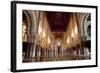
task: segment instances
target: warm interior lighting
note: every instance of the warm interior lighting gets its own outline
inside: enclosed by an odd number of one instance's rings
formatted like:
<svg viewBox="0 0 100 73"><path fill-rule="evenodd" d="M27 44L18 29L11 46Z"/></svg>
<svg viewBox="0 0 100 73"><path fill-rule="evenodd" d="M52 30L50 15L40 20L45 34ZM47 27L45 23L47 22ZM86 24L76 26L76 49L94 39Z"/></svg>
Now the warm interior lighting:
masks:
<svg viewBox="0 0 100 73"><path fill-rule="evenodd" d="M22 41L27 42L27 28L25 23L23 23L22 26Z"/></svg>
<svg viewBox="0 0 100 73"><path fill-rule="evenodd" d="M47 36L46 35L44 30L43 33L43 37Z"/></svg>
<svg viewBox="0 0 100 73"><path fill-rule="evenodd" d="M67 42L68 44L70 42L68 37Z"/></svg>
<svg viewBox="0 0 100 73"><path fill-rule="evenodd" d="M75 34L78 34L78 30L76 25L75 30Z"/></svg>
<svg viewBox="0 0 100 73"><path fill-rule="evenodd" d="M38 33L39 35L42 31L42 30L41 26L39 26Z"/></svg>
<svg viewBox="0 0 100 73"><path fill-rule="evenodd" d="M24 38L26 31L26 26L23 22L22 29L22 35Z"/></svg>
<svg viewBox="0 0 100 73"><path fill-rule="evenodd" d="M51 42L49 37L48 40L49 45Z"/></svg>
<svg viewBox="0 0 100 73"><path fill-rule="evenodd" d="M60 46L60 42L59 41L57 45Z"/></svg>
<svg viewBox="0 0 100 73"><path fill-rule="evenodd" d="M74 32L72 32L71 35L71 37L74 37Z"/></svg>

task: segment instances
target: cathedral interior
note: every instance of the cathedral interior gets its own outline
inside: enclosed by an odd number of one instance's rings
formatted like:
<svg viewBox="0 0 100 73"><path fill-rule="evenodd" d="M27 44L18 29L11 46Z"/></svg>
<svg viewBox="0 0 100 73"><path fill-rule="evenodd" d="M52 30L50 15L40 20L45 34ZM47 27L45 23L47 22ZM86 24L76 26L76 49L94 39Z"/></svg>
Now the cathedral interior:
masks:
<svg viewBox="0 0 100 73"><path fill-rule="evenodd" d="M86 60L91 59L91 14L89 13L68 12L64 12L48 11L43 11L27 10L23 10L22 13L22 47L22 61L23 63L32 62L42 62L55 61L59 61L82 60Z"/></svg>

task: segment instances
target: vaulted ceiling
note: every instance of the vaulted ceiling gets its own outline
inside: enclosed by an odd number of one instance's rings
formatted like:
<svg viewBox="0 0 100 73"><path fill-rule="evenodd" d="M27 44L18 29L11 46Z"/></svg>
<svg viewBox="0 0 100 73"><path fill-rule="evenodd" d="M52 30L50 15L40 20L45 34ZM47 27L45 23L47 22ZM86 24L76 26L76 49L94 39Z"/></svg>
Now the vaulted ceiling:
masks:
<svg viewBox="0 0 100 73"><path fill-rule="evenodd" d="M64 12L46 12L46 16L50 27L52 32L54 32L55 37L61 38L63 36L63 32L65 32L68 26L70 19L72 13Z"/></svg>

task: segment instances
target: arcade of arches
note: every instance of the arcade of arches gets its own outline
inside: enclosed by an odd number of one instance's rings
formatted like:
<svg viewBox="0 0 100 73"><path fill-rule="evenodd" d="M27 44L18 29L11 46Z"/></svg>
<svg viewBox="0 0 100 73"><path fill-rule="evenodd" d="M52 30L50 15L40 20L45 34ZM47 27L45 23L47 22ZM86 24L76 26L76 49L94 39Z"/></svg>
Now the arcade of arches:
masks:
<svg viewBox="0 0 100 73"><path fill-rule="evenodd" d="M84 13L66 12L60 12L42 11L37 11L27 10L23 10L22 15L23 19L22 17L23 22L22 27L22 34L23 52L22 50L23 63L30 62L40 62L53 61L76 60L84 60L91 59L91 14L89 13Z"/></svg>

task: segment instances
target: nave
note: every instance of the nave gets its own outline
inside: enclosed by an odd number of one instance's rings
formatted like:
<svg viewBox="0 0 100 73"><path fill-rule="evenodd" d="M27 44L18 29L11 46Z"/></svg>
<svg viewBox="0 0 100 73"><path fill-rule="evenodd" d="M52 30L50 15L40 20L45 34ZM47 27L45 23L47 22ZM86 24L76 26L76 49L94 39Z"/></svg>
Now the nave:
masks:
<svg viewBox="0 0 100 73"><path fill-rule="evenodd" d="M55 61L80 60L86 60L91 59L91 14L89 13L84 13L66 12L62 12L44 11L39 11L27 10L23 10L22 17L23 22L22 27L22 44L23 42L22 56L23 60L22 61L23 63L32 62L42 62Z"/></svg>

